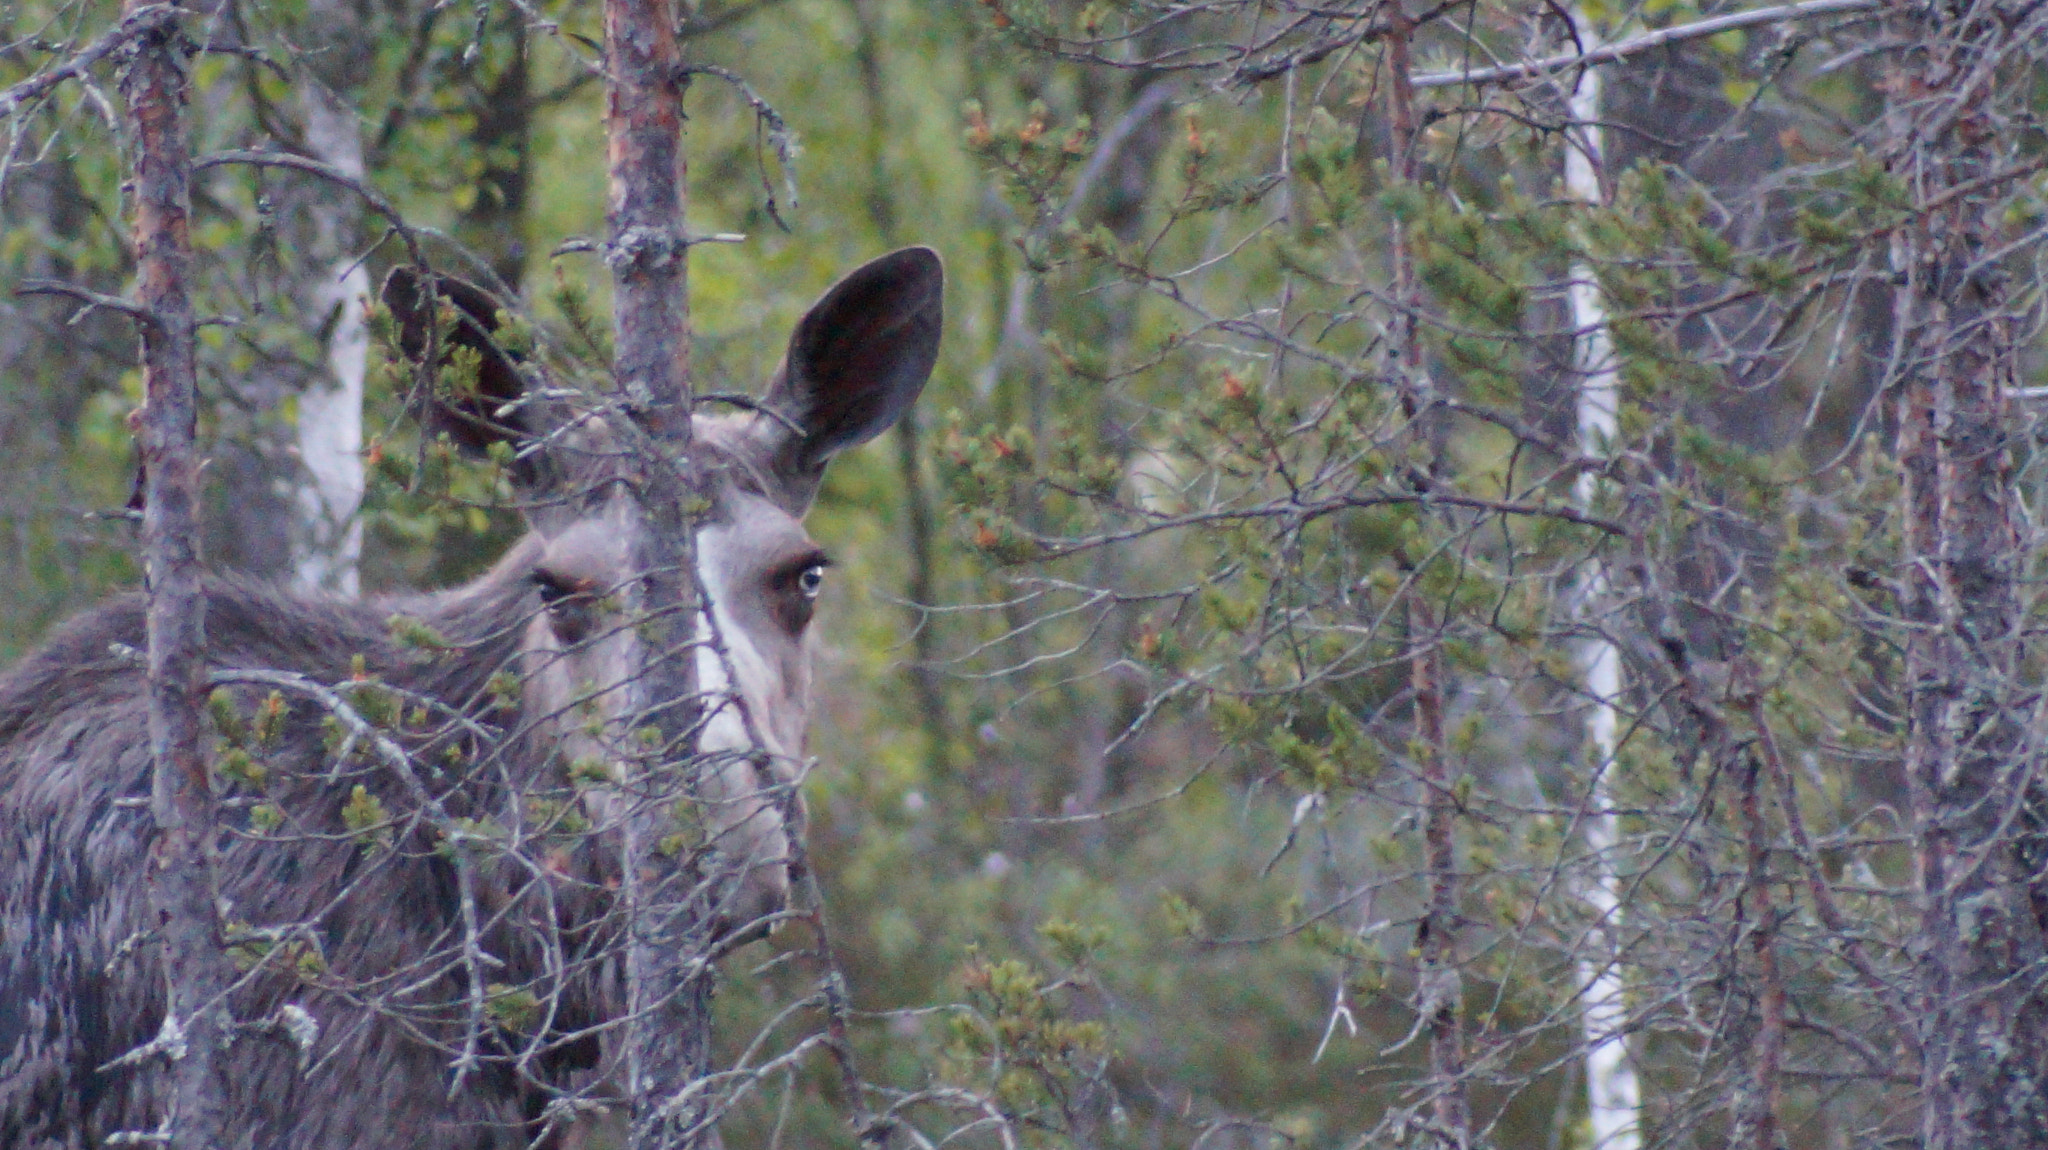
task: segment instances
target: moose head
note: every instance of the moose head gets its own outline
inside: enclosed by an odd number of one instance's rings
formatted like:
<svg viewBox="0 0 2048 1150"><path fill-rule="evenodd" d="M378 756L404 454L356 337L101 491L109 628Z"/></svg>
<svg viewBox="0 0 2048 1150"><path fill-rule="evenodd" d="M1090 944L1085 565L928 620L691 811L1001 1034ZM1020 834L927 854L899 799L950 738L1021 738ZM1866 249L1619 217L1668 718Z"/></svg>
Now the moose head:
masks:
<svg viewBox="0 0 2048 1150"><path fill-rule="evenodd" d="M409 355L476 363L475 385L440 390L416 409L429 428L476 452L502 442L531 532L475 582L450 590L358 600L301 596L226 576L207 583L208 658L229 819L219 845L220 898L241 976L228 1007L246 1033L229 1048L228 1104L254 1145L391 1150L420 1145L525 1146L567 1084L602 1074L601 1043L619 1017L616 824L628 802L620 755L636 719L634 677L652 654L630 611L646 514L635 429L620 407L558 387L500 344L498 301L454 279L403 269L383 291ZM692 750L702 767L695 796L722 881L711 900L712 930L732 942L766 928L788 893L812 687L813 608L828 562L802 526L830 459L882 433L914 403L937 358L943 273L933 252L914 247L872 261L833 286L797 324L781 368L749 408L694 417L692 457L704 503L693 521L701 609L690 650L701 694ZM160 1059L128 1058L163 1026L165 978L148 888L155 829L140 798L150 793L142 596L127 594L73 620L0 682L0 1028L0 1145L70 1146L157 1128L168 1100ZM486 1000L539 1003L525 1018L477 1009Z"/></svg>
<svg viewBox="0 0 2048 1150"><path fill-rule="evenodd" d="M719 900L719 918L736 925L757 921L782 906L788 886L788 835L802 832L802 804L795 788L804 766L811 697L811 618L830 561L801 525L832 457L881 435L916 401L936 361L942 320L941 262L929 248L907 248L869 262L837 283L799 320L779 369L750 411L693 417L694 455L708 507L696 531L697 577L705 607L693 656L705 711L695 749L707 765L697 791L712 842L742 880ZM515 448L513 473L532 529L530 578L545 607L529 625L523 650L526 714L540 716L562 758L588 772L614 776L631 694L623 688L646 660L639 633L620 616L640 533L649 529L635 489L645 448L624 432L616 407L601 414L545 388L497 340L499 304L474 286L401 268L388 277L382 296L401 324L401 346L414 358L426 353L429 323L442 322L448 345L477 355L476 384L428 405L426 422L473 452L503 441ZM619 816L617 794L600 788L585 797L600 822ZM433 313L431 297L443 298L454 315Z"/></svg>

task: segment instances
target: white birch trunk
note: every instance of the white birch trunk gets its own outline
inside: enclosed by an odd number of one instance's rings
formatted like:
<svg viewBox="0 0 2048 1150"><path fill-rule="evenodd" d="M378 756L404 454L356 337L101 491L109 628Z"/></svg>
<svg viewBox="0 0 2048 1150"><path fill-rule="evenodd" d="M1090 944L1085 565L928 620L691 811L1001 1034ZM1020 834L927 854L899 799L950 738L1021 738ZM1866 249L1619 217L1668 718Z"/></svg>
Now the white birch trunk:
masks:
<svg viewBox="0 0 2048 1150"><path fill-rule="evenodd" d="M1595 775L1583 830L1596 873L1581 894L1599 921L1580 964L1588 1103L1593 1146L1598 1150L1636 1150L1640 1145L1640 1088L1623 1036L1627 1010L1617 945L1620 916L1620 880L1613 866L1618 833L1609 786L1618 738L1617 702L1621 689L1620 655L1612 643L1596 637L1582 643L1577 653L1584 691L1592 702L1585 722ZM1575 335L1574 364L1579 380L1577 419L1581 452L1591 457L1605 456L1617 435L1619 383L1605 308L1592 267L1582 262L1572 266L1568 298ZM1569 104L1575 128L1564 162L1567 194L1591 204L1602 200L1599 176L1604 152L1600 70L1589 67L1582 72ZM1606 567L1596 559L1582 572L1581 609L1597 612L1609 589ZM1574 491L1581 509L1591 509L1601 483L1591 472L1581 472ZM1582 11L1573 11L1581 43L1588 52L1597 46L1597 32Z"/></svg>
<svg viewBox="0 0 2048 1150"><path fill-rule="evenodd" d="M293 533L292 579L298 588L358 595L362 529L357 513L364 493L362 411L369 344L364 310L370 290L369 275L349 249L354 207L339 189L311 207L320 250L341 253L313 286L309 300L314 316L333 317L327 351L325 376L312 382L298 398L297 442L305 476L293 494L299 520ZM366 175L359 128L353 110L321 84L309 81L303 89L308 144L322 161L358 181Z"/></svg>

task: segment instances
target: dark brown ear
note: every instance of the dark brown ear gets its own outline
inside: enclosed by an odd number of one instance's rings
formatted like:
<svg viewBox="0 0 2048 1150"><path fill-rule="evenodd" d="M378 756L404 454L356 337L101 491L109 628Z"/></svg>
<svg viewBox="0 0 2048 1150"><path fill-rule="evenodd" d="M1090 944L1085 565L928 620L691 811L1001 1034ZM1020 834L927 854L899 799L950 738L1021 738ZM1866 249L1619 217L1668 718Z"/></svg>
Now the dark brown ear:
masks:
<svg viewBox="0 0 2048 1150"><path fill-rule="evenodd" d="M518 409L506 410L525 395L527 385L518 368L518 360L494 339L501 304L493 295L462 280L401 265L390 272L379 294L400 325L400 346L405 355L416 363L426 355L436 307L452 307L456 318L452 333L444 333L440 359L445 366L453 346L476 351L481 362L473 388L460 384L455 390L417 398L413 408L429 433L447 433L458 446L472 453L482 453L492 442L521 440L529 431Z"/></svg>
<svg viewBox="0 0 2048 1150"><path fill-rule="evenodd" d="M784 502L799 511L808 506L831 456L873 439L894 424L915 402L936 363L942 328L943 267L937 253L926 247L911 247L880 257L855 270L826 292L796 326L783 365L761 402L782 418L763 416L759 428L773 444L771 467L786 488Z"/></svg>

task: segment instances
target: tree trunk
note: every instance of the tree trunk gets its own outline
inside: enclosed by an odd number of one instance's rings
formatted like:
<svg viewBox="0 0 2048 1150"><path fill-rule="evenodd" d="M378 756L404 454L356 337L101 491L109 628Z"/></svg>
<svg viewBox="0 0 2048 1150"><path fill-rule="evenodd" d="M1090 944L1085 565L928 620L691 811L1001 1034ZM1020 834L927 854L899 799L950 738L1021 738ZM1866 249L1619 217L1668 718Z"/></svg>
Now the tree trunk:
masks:
<svg viewBox="0 0 2048 1150"><path fill-rule="evenodd" d="M708 1098L688 1091L709 1071L710 1000L715 972L704 960L707 912L689 867L660 847L675 831L675 802L688 794L696 707L696 688L693 657L699 606L694 576L692 488L687 472L691 447L685 161L681 138L683 78L673 10L665 0L607 0L605 7L610 191L608 260L614 280L615 378L623 404L648 437L637 569L644 645L633 737L641 764L633 781L635 807L625 826L624 894L627 908L625 1071L631 1104L630 1146L637 1150L713 1145ZM643 750L639 732L647 727L659 733Z"/></svg>
<svg viewBox="0 0 2048 1150"><path fill-rule="evenodd" d="M1417 963L1415 1002L1419 1026L1428 1036L1433 1137L1436 1144L1461 1150L1472 1145L1472 1123L1467 1080L1466 1041L1462 1026L1463 978L1457 941L1461 887L1456 864L1458 801L1454 794L1444 722L1445 671L1442 653L1442 622L1433 604L1410 592L1406 609L1409 680L1414 712L1414 747L1422 792L1424 902L1415 940ZM1389 326L1398 365L1400 395L1409 439L1427 446L1422 481L1433 484L1443 464L1442 455L1433 432L1435 390L1423 358L1419 321L1423 293L1407 224L1395 220L1390 235L1394 313ZM1390 6L1388 19L1389 115L1392 176L1403 185L1417 182L1419 144L1410 55L1414 26L1402 0ZM1404 567L1427 557L1402 556Z"/></svg>
<svg viewBox="0 0 2048 1150"><path fill-rule="evenodd" d="M1592 772L1584 834L1594 874L1582 894L1599 923L1587 939L1588 953L1579 960L1587 1101L1593 1146L1601 1150L1635 1150L1641 1143L1639 1083L1624 1038L1627 1020L1625 981L1619 963L1621 892L1614 856L1619 843L1619 819L1613 812L1611 782L1619 731L1618 705L1622 687L1620 654L1613 643L1595 631L1576 650L1582 688L1590 701L1585 722ZM1614 352L1605 301L1590 262L1579 261L1571 269L1568 297L1574 341L1573 363L1580 450L1589 458L1605 458L1619 437L1620 370ZM1603 202L1601 179L1605 151L1601 70L1589 68L1579 75L1570 99L1570 117L1575 129L1566 145L1564 171L1567 194L1592 206ZM1578 603L1582 614L1596 618L1610 590L1607 566L1596 558L1583 570ZM1589 470L1577 477L1574 495L1580 510L1593 512L1600 492L1600 480ZM1598 44L1599 32L1580 4L1573 7L1578 43L1589 50Z"/></svg>
<svg viewBox="0 0 2048 1150"><path fill-rule="evenodd" d="M369 346L365 306L371 279L357 252L361 211L358 199L320 181L302 180L310 193L305 201L313 250L303 253L305 280L295 293L328 336L324 372L310 372L299 393L296 433L303 473L293 495L298 515L292 536L292 581L302 589L358 594L363 534L358 512L364 494L363 405ZM358 182L367 175L355 96L368 72L370 34L352 5L332 0L314 0L308 6L307 28L315 34L301 91L305 144L317 159Z"/></svg>
<svg viewBox="0 0 2048 1150"><path fill-rule="evenodd" d="M205 605L198 550L199 462L196 447L195 319L187 285L191 267L189 161L183 116L187 93L181 27L176 22L142 35L122 83L137 162L133 178L145 399L137 430L146 479L143 539L147 586L148 700L153 773L151 810L158 829L152 878L161 926L168 986L166 1017L157 1042L172 1064L171 1146L204 1150L227 1145L227 1114L218 1064L227 1037L226 992L232 981L222 950L214 873L216 806L202 746L201 696L205 677Z"/></svg>
<svg viewBox="0 0 2048 1150"><path fill-rule="evenodd" d="M2048 32L2039 6L2024 24L1988 4L1956 16L1942 6L1916 7L1903 21L1904 43L1920 45L1891 83L1889 164L1920 208L1896 239L1896 324L1903 365L1895 386L1904 516L1903 597L1907 624L1907 768L1919 861L1923 1144L1929 1150L2048 1145L2048 995L2042 992L2048 900L2046 801L2027 729L2019 582L2026 576L2012 447L2019 425L2012 399L2021 333L2032 330L2006 268L1987 256L2004 238L2000 198L1982 180L2012 163L2015 133L1997 120L1999 73Z"/></svg>

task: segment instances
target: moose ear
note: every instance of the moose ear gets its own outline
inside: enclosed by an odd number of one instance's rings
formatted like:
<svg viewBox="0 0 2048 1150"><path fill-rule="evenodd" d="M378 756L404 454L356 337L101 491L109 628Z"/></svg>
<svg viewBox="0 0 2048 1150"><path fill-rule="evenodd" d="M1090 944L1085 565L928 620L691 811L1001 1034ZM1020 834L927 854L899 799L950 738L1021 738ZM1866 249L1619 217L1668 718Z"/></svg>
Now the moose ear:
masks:
<svg viewBox="0 0 2048 1150"><path fill-rule="evenodd" d="M465 347L479 354L479 367L474 387L463 386L416 399L412 407L429 433L445 432L461 449L480 455L492 442L521 440L528 432L518 409L505 410L525 395L526 387L514 357L494 339L501 304L495 296L462 280L402 265L390 271L379 296L400 324L400 350L416 364L426 355L438 307L451 307L456 318L452 332L444 332L440 358L444 366L452 349Z"/></svg>
<svg viewBox="0 0 2048 1150"><path fill-rule="evenodd" d="M775 439L771 466L785 489L785 502L798 512L809 504L831 456L871 440L893 425L918 398L937 360L942 324L943 269L938 254L926 247L910 247L875 259L846 276L824 294L796 326L783 364L761 403L771 412L760 417L760 428Z"/></svg>

